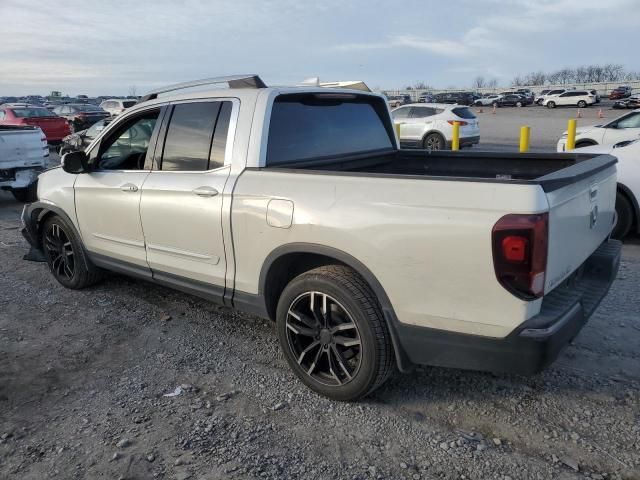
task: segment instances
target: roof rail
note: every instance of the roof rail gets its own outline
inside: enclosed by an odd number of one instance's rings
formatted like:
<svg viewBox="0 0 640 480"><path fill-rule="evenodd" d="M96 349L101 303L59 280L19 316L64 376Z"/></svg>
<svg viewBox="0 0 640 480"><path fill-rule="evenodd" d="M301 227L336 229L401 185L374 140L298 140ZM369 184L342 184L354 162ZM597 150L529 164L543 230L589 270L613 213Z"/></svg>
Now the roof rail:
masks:
<svg viewBox="0 0 640 480"><path fill-rule="evenodd" d="M266 85L258 75L252 74L238 75L216 77L210 78L174 84L152 91L141 98L140 102L151 100L157 98L159 94L205 85L213 85L225 83L231 88L266 88Z"/></svg>

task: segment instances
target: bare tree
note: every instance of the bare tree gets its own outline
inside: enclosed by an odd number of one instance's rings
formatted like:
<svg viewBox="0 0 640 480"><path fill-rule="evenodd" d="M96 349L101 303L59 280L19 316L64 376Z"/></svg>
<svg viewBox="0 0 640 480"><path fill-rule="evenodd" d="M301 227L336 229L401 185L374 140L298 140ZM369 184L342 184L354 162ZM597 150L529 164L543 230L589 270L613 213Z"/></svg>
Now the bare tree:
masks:
<svg viewBox="0 0 640 480"><path fill-rule="evenodd" d="M485 88L487 85L484 77L482 76L478 76L474 79L473 84L472 83L473 88L478 89Z"/></svg>
<svg viewBox="0 0 640 480"><path fill-rule="evenodd" d="M532 72L525 76L524 81L526 85L533 85L537 86L540 85L544 85L546 80L547 76L544 72L540 71L536 72Z"/></svg>
<svg viewBox="0 0 640 480"><path fill-rule="evenodd" d="M137 96L137 89L136 85L132 85L129 87L128 94L130 96Z"/></svg>
<svg viewBox="0 0 640 480"><path fill-rule="evenodd" d="M514 77L511 83L513 87L514 86L519 86L524 85L525 82L524 82L522 77L518 75L519 76Z"/></svg>
<svg viewBox="0 0 640 480"><path fill-rule="evenodd" d="M491 88L496 88L498 85L498 80L494 78L487 81L486 87Z"/></svg>

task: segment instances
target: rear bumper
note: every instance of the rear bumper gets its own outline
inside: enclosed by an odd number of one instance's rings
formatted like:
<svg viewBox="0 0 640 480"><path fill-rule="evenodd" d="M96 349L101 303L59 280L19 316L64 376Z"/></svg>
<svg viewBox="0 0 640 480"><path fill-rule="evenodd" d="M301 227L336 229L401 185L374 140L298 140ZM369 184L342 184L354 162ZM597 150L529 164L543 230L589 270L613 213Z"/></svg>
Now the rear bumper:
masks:
<svg viewBox="0 0 640 480"><path fill-rule="evenodd" d="M568 343L574 339L607 293L618 271L621 254L621 241L609 240L601 245L569 280L544 297L540 313L522 324L505 338L491 338L412 326L397 323L395 327L398 340L411 363L486 371L523 374L532 374L540 371L553 362Z"/></svg>

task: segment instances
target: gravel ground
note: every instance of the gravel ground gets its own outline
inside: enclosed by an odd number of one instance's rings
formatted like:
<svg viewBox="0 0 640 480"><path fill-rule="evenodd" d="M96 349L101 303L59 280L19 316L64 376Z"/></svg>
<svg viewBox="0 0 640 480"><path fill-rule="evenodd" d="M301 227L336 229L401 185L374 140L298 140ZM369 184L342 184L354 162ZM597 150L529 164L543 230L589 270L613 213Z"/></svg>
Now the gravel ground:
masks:
<svg viewBox="0 0 640 480"><path fill-rule="evenodd" d="M541 375L525 377L420 367L410 374L398 375L360 404L336 403L313 394L296 380L280 353L272 324L162 287L116 275L85 291L67 291L54 280L44 264L22 261L27 245L19 233L21 208L10 195L0 192L0 478L14 479L264 479L579 479L640 479L640 294L640 241L633 239L626 244L620 275L606 299L580 335L553 366Z"/></svg>

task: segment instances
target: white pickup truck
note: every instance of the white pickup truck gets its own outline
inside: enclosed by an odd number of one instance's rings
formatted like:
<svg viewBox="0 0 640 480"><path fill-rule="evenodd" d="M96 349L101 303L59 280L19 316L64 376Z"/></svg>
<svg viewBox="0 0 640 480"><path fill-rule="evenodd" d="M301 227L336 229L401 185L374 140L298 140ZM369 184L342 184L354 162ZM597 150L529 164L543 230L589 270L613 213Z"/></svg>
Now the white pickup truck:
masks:
<svg viewBox="0 0 640 480"><path fill-rule="evenodd" d="M384 96L370 93L313 87L267 88L257 76L236 76L172 86L149 95L114 120L85 151L65 154L62 168L49 170L39 178L39 201L24 207L24 237L43 255L57 281L73 290L95 283L105 269L126 273L274 320L282 350L293 371L309 388L340 401L360 398L382 384L396 368L405 371L417 364L524 373L541 371L575 337L609 289L619 266L621 244L611 239L616 191L616 159L610 155L461 153L400 150Z"/></svg>
<svg viewBox="0 0 640 480"><path fill-rule="evenodd" d="M39 173L46 168L49 155L49 150L45 134L36 126L18 126L0 125L0 190L10 190L16 199L22 202L36 200L36 181Z"/></svg>

